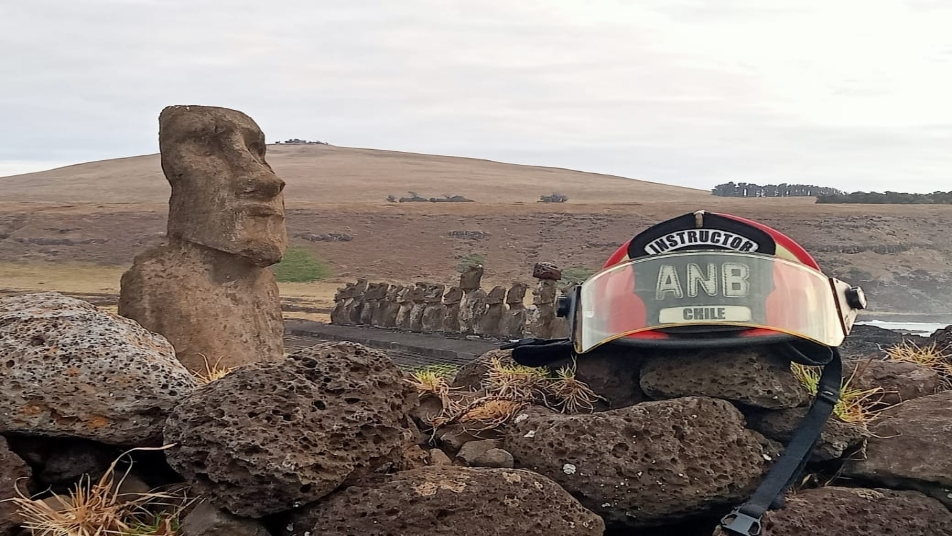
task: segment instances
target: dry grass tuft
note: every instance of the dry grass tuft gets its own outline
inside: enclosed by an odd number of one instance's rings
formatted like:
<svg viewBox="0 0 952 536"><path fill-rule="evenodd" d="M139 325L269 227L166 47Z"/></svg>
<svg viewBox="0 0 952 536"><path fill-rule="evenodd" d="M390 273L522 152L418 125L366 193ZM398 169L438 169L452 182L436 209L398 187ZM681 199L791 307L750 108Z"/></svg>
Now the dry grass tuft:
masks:
<svg viewBox="0 0 952 536"><path fill-rule="evenodd" d="M463 425L464 430L475 432L498 428L509 421L515 414L526 406L527 402L491 397L480 398L462 410L456 421Z"/></svg>
<svg viewBox="0 0 952 536"><path fill-rule="evenodd" d="M139 448L128 451L114 461L103 476L94 484L88 476L81 479L67 497L56 494L43 500L35 500L25 496L17 489L17 497L10 499L17 507L17 512L23 521L21 526L35 536L178 535L178 513L188 505L184 490L177 491L140 493L119 493L122 482L128 475L128 470L117 480L115 475L117 463L130 452L138 450L164 450L169 446L157 448Z"/></svg>
<svg viewBox="0 0 952 536"><path fill-rule="evenodd" d="M947 387L952 386L952 355L948 349L939 349L934 341L926 346L920 346L911 341L905 340L903 342L888 349L887 354L891 360L910 362L933 369L942 379Z"/></svg>
<svg viewBox="0 0 952 536"><path fill-rule="evenodd" d="M430 418L428 424L435 429L451 420L458 415L460 410L459 403L450 396L452 389L448 383L455 377L458 366L437 364L424 367L413 371L410 375L409 383L415 387L421 396L428 395L437 397L441 400L442 409L440 414Z"/></svg>
<svg viewBox="0 0 952 536"><path fill-rule="evenodd" d="M833 411L834 415L844 422L862 424L868 423L878 412L877 406L885 391L880 387L864 390L857 389L850 386L853 378L852 376L841 383L840 397ZM796 363L791 363L791 369L798 380L812 396L816 396L820 375L819 368L806 366Z"/></svg>
<svg viewBox="0 0 952 536"><path fill-rule="evenodd" d="M556 377L548 383L547 389L556 399L563 413L577 413L583 410L594 411L594 405L596 401L603 398L599 396L585 383L576 379L576 363L573 359L572 365L559 368L556 372Z"/></svg>
<svg viewBox="0 0 952 536"><path fill-rule="evenodd" d="M504 364L498 357L490 360L490 365L484 385L488 393L497 398L530 403L539 399L544 399L545 384L547 380L547 369L530 367L515 364Z"/></svg>
<svg viewBox="0 0 952 536"><path fill-rule="evenodd" d="M205 365L205 371L192 371L201 384L207 384L222 378L234 370L234 368L224 368L219 366L221 359L221 357L216 361L214 365L210 365L207 358L201 354Z"/></svg>

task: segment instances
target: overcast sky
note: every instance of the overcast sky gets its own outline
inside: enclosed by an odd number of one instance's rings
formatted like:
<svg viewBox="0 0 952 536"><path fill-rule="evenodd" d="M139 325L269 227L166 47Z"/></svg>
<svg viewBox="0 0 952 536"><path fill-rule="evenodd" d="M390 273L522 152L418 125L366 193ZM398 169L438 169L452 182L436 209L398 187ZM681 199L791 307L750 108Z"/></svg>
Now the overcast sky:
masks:
<svg viewBox="0 0 952 536"><path fill-rule="evenodd" d="M729 180L761 183L800 182L856 190L934 191L952 189L952 1L826 0L268 0L3 0L0 13L0 176L81 162L157 152L157 115L166 104L202 104L238 108L256 119L271 142L294 137L326 141L335 145L455 155L594 171L706 189Z"/></svg>

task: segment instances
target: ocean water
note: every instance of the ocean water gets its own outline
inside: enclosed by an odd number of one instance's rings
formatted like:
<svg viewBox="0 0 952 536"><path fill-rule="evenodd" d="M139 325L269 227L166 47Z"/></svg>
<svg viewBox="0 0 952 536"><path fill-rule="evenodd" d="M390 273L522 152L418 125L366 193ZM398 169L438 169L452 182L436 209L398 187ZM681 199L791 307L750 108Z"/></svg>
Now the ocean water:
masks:
<svg viewBox="0 0 952 536"><path fill-rule="evenodd" d="M865 321L855 322L859 325L869 325L885 329L897 331L914 335L927 336L931 335L936 330L946 327L947 324L935 323L899 322L894 322L875 320Z"/></svg>

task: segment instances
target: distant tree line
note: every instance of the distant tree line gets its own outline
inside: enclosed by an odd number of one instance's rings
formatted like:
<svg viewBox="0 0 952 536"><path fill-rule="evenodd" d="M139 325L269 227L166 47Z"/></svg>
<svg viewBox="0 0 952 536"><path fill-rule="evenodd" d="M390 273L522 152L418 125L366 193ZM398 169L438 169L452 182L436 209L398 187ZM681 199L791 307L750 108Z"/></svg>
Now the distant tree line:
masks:
<svg viewBox="0 0 952 536"><path fill-rule="evenodd" d="M839 203L876 204L952 204L952 191L946 192L939 191L928 194L919 194L887 191L883 193L875 192L855 192L847 194L843 193L830 195L818 195L816 203L834 204Z"/></svg>
<svg viewBox="0 0 952 536"><path fill-rule="evenodd" d="M771 184L763 185L748 183L739 183L729 182L715 186L712 190L712 194L716 196L729 197L803 197L826 195L844 195L843 191L837 189L812 185L783 183L775 185Z"/></svg>

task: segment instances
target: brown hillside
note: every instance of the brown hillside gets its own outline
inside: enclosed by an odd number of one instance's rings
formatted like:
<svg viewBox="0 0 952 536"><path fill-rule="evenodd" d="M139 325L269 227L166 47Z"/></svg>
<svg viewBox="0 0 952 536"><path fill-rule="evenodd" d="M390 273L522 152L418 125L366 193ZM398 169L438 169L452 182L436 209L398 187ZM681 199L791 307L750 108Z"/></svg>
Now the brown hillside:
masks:
<svg viewBox="0 0 952 536"><path fill-rule="evenodd" d="M359 203L384 201L388 195L407 196L411 190L426 198L460 194L479 203L536 202L540 196L558 192L568 196L572 202L606 203L708 199L710 192L613 176L554 168L508 164L485 160L322 145L270 145L267 157L275 172L287 182L286 203L289 208L320 203ZM0 178L0 201L43 203L129 203L142 204L165 203L171 191L162 174L158 154L78 164L48 171Z"/></svg>
<svg viewBox="0 0 952 536"><path fill-rule="evenodd" d="M285 296L319 294L326 300L341 283L360 277L404 283L426 280L452 283L459 259L478 253L485 258L488 285L528 279L533 263L547 259L567 268L597 269L618 245L655 222L698 209L727 212L761 221L791 236L807 248L829 273L866 287L875 311L952 315L952 247L947 238L952 222L952 205L816 205L814 198L760 199L720 198L699 190L571 170L506 164L482 160L318 145L292 146L270 146L268 160L286 183L287 224L296 246L307 248L331 267L335 275L328 283L282 290ZM169 188L161 173L157 154L76 165L51 171L0 178L0 289L55 289L112 293L118 289L118 273L130 265L134 256L163 239ZM387 203L386 195L405 196L410 190L428 198L462 194L476 203ZM570 202L559 204L538 203L539 196L555 191L568 195ZM349 235L350 241L307 241L321 235Z"/></svg>

